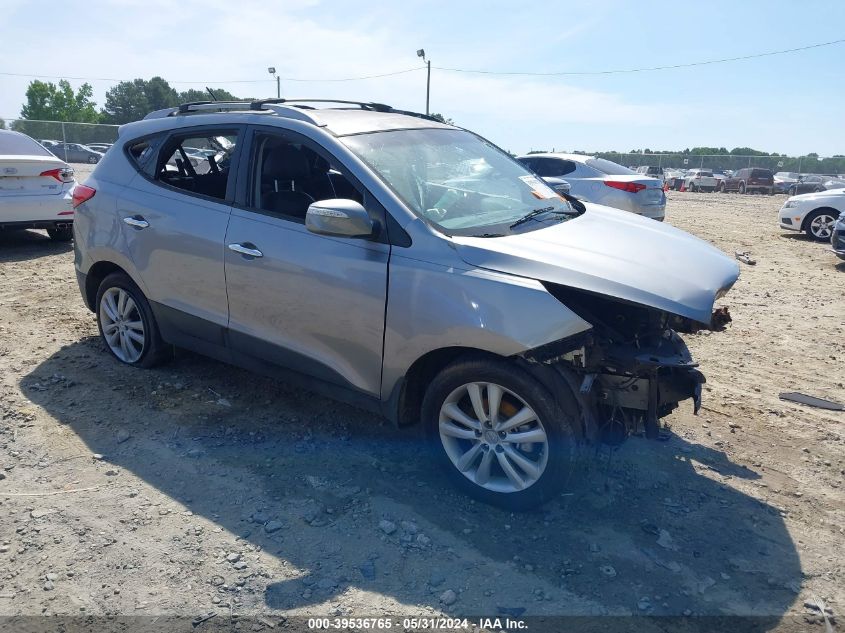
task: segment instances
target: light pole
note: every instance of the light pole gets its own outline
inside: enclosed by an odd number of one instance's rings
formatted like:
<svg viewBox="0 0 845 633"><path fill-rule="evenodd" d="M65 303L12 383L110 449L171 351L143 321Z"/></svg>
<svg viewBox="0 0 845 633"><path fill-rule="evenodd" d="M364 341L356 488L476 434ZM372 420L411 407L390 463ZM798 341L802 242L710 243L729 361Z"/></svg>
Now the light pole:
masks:
<svg viewBox="0 0 845 633"><path fill-rule="evenodd" d="M275 67L268 67L268 72L275 77L277 88L277 98L280 98L280 78L277 74L276 76L276 71Z"/></svg>
<svg viewBox="0 0 845 633"><path fill-rule="evenodd" d="M430 60L426 60L424 48L417 51L417 56L423 59L427 66L427 72L426 95L426 115L429 115L430 91L431 68L431 64Z"/></svg>

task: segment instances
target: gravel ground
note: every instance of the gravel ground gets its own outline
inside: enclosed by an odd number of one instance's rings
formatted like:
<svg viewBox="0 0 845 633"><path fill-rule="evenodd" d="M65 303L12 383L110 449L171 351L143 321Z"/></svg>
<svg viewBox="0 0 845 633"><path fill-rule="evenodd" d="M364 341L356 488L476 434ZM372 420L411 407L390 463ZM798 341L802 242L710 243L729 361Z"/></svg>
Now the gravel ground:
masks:
<svg viewBox="0 0 845 633"><path fill-rule="evenodd" d="M475 503L453 491L443 477L430 469L418 429L398 430L366 413L186 352L161 369L145 371L120 366L107 355L76 287L71 246L52 243L41 233L0 234L0 615L198 616L213 611L217 622L251 622L245 631L293 625L295 615L356 616L448 614L480 616L597 615L747 616L748 630L797 630L826 618L832 628L845 605L842 548L845 543L843 492L845 415L779 401L778 392L792 390L843 401L844 266L822 245L776 228L777 197L669 192L668 220L727 251L750 250L756 259L721 303L729 306L735 322L726 331L685 337L708 379L702 413L695 418L688 402L669 418L674 435L665 443L632 438L620 450L591 452L569 492L535 513L513 514ZM660 619L640 621L639 630L664 630Z"/></svg>

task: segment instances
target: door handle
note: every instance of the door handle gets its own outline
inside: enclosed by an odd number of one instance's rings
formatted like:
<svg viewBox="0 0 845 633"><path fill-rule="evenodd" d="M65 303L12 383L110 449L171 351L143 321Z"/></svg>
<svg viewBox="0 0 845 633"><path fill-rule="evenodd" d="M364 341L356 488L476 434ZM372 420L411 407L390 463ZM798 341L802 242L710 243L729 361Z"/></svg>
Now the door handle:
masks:
<svg viewBox="0 0 845 633"><path fill-rule="evenodd" d="M137 216L127 217L123 218L124 223L133 227L137 229L143 229L149 227L150 225L141 215L135 215Z"/></svg>
<svg viewBox="0 0 845 633"><path fill-rule="evenodd" d="M255 247L252 243L247 242L245 243L233 243L228 245L228 248L233 251L249 257L258 258L263 257L263 253Z"/></svg>

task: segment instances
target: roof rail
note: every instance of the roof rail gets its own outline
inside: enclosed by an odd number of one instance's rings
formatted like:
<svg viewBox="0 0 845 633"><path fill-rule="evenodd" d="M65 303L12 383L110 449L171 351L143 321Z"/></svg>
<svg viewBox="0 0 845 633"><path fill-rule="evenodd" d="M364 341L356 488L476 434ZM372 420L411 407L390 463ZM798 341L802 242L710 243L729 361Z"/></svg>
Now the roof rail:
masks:
<svg viewBox="0 0 845 633"><path fill-rule="evenodd" d="M330 99L286 98L268 98L251 101L201 101L185 103L178 106L155 111L146 115L144 119L155 119L201 112L240 111L255 111L272 112L281 116L316 123L318 122L305 111L316 109L307 104L318 103L325 103L358 106L363 110L387 113L395 113L437 122L442 121L429 115L416 112L397 109L383 103Z"/></svg>

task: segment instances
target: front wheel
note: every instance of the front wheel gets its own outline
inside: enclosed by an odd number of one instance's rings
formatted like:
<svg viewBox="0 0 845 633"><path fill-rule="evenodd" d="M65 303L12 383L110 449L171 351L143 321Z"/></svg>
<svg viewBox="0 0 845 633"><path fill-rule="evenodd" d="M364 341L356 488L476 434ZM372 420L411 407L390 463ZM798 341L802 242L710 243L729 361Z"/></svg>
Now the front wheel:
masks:
<svg viewBox="0 0 845 633"><path fill-rule="evenodd" d="M578 406L572 394L562 394L556 399L532 376L514 363L501 359L484 357L458 361L441 371L428 387L422 406L422 417L438 464L459 488L483 501L513 510L528 509L554 498L566 483L574 466L579 415Z"/></svg>
<svg viewBox="0 0 845 633"><path fill-rule="evenodd" d="M113 273L105 278L98 289L96 301L98 329L105 344L114 357L125 364L146 368L152 367L161 362L166 352L165 344L160 336L158 327L148 302L136 284L125 273Z"/></svg>
<svg viewBox="0 0 845 633"><path fill-rule="evenodd" d="M808 236L816 241L827 242L831 240L832 231L836 218L832 212L825 210L818 210L809 214L805 221L805 231Z"/></svg>
<svg viewBox="0 0 845 633"><path fill-rule="evenodd" d="M746 192L746 188L744 183L740 183L738 191L741 194L745 194Z"/></svg>
<svg viewBox="0 0 845 633"><path fill-rule="evenodd" d="M724 183L720 183L718 190L721 193L725 193L725 185Z"/></svg>
<svg viewBox="0 0 845 633"><path fill-rule="evenodd" d="M87 162L90 164L95 164L98 162L99 158L96 156L89 156Z"/></svg>

